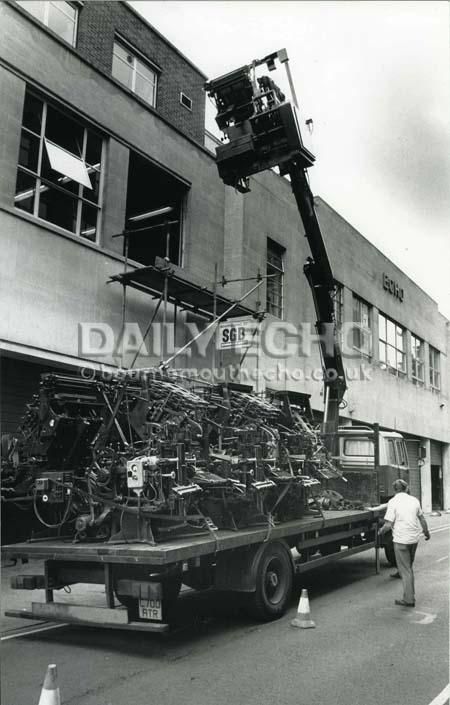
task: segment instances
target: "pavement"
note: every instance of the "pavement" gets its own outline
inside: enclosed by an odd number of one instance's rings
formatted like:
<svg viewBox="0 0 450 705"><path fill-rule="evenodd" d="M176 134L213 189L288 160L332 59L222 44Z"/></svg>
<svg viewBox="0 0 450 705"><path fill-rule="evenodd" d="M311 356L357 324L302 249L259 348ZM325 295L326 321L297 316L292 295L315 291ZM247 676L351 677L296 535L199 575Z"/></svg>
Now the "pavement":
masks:
<svg viewBox="0 0 450 705"><path fill-rule="evenodd" d="M2 617L3 698L2 705L21 705L37 702L47 663L58 663L62 705L149 705L155 701L160 705L230 705L274 705L377 705L386 700L392 705L446 705L448 698L441 694L448 683L448 607L449 515L426 517L433 536L429 542L420 541L415 564L417 600L416 609L398 608L393 602L401 593L401 582L388 578L392 570L383 559L381 575L375 575L373 549L307 573L297 583L290 608L282 619L267 624L255 623L241 613L239 604L225 594L186 592L179 601L176 630L167 637L71 626L51 630L52 625L30 625L50 630L27 635L29 621ZM11 574L41 572L41 563L2 568L3 609L19 609L44 594L40 591L10 591L8 584ZM71 595L58 590L55 600L104 605L103 586L75 586ZM289 625L296 613L300 589L307 587L315 630L295 630Z"/></svg>

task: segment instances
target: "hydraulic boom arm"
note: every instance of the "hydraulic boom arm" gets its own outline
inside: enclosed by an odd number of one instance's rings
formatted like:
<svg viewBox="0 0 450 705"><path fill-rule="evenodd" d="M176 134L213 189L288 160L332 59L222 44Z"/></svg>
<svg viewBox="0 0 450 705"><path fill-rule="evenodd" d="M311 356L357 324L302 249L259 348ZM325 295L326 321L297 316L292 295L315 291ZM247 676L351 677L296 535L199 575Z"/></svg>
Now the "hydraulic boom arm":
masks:
<svg viewBox="0 0 450 705"><path fill-rule="evenodd" d="M205 89L214 100L218 111L216 119L218 125L228 139L227 143L217 147L216 151L218 171L225 184L231 185L244 194L249 191L249 176L276 166L283 175L288 174L311 252L303 269L311 289L317 317L316 327L318 335L323 369L325 402L323 431L327 447L333 452L338 424L339 408L346 390L345 374L336 326L334 311L335 284L325 245L315 210L313 197L307 180L306 169L313 165L315 158L303 145L294 106L286 101L283 93L267 75L256 79L256 67L265 64L270 71L274 70L277 58L285 66L294 101L296 103L286 50L283 49L207 83Z"/></svg>

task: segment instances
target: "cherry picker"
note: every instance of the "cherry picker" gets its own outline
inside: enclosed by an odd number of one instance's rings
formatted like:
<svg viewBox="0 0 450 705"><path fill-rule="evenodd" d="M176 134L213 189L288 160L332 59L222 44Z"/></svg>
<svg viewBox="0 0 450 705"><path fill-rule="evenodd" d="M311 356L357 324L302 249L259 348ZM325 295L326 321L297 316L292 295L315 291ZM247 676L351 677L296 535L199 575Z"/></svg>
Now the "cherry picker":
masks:
<svg viewBox="0 0 450 705"><path fill-rule="evenodd" d="M206 83L205 90L215 103L217 110L216 122L227 140L216 149L218 172L224 183L245 194L250 190L250 176L265 170L278 167L281 175L289 178L311 252L304 266L304 272L311 288L317 319L316 325L322 361L324 388L324 416L322 431L325 445L332 454L336 454L339 411L347 387L334 311L335 284L328 255L315 210L314 199L308 182L307 171L314 163L315 157L303 144L296 112L297 101L288 62L287 50L283 49ZM293 102L287 101L285 95L269 76L256 77L256 68L265 65L269 71L275 70L277 61L285 66Z"/></svg>

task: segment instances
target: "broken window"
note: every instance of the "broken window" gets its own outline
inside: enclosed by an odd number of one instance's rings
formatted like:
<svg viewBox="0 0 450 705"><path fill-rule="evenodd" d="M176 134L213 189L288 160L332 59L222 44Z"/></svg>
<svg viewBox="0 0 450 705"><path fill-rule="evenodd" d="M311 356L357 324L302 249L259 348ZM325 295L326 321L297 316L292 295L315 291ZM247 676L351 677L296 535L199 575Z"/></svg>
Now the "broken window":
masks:
<svg viewBox="0 0 450 705"><path fill-rule="evenodd" d="M76 35L78 11L74 3L54 0L49 2L41 1L18 1L17 4L19 5L56 33L56 34L74 47L76 43Z"/></svg>
<svg viewBox="0 0 450 705"><path fill-rule="evenodd" d="M25 97L15 197L14 202L16 207L92 241L96 240L99 224L101 207L100 190L103 142L102 137L75 117L54 107L33 93L28 92Z"/></svg>
<svg viewBox="0 0 450 705"><path fill-rule="evenodd" d="M168 257L173 264L181 265L182 251L183 208L188 188L186 184L138 154L130 152L126 208L127 230L136 231L129 238L128 257L144 265L154 264L156 257Z"/></svg>

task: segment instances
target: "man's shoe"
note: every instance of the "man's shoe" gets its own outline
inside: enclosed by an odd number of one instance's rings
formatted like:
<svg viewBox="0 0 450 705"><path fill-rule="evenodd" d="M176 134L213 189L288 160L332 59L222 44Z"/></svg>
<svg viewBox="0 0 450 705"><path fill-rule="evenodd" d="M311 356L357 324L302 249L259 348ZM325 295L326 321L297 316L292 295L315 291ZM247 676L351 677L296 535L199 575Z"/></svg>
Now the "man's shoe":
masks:
<svg viewBox="0 0 450 705"><path fill-rule="evenodd" d="M396 579L401 579L401 574L400 576L399 572L394 573L390 574L390 577Z"/></svg>
<svg viewBox="0 0 450 705"><path fill-rule="evenodd" d="M411 607L415 607L415 602L409 603L402 599L403 600L395 600L395 604L400 606Z"/></svg>

